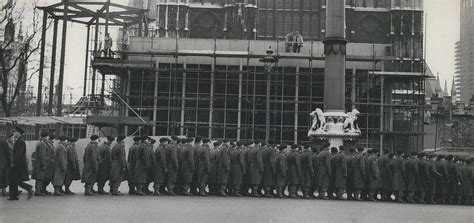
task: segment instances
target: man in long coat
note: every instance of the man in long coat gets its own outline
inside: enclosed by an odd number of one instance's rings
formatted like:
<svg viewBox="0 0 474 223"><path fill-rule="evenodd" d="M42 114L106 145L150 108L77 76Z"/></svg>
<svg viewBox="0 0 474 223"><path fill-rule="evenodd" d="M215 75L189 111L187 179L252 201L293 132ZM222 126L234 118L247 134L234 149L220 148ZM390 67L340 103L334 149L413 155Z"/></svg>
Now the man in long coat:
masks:
<svg viewBox="0 0 474 223"><path fill-rule="evenodd" d="M55 161L55 151L54 142L55 136L51 135L49 135L49 139L45 141L47 146L46 148L45 157L46 162L45 165L46 165L44 178L43 183L43 188L42 192L45 194L51 194L51 192L47 191L47 188L50 183L52 183L53 177L54 179Z"/></svg>
<svg viewBox="0 0 474 223"><path fill-rule="evenodd" d="M147 172L147 180L143 187L143 193L147 194L148 195L155 194L149 188L150 185L153 181L154 183L155 173L155 165L156 163L154 149L154 145L156 142L156 140L149 137L148 138L146 142L148 155L150 158L150 163Z"/></svg>
<svg viewBox="0 0 474 223"><path fill-rule="evenodd" d="M417 185L418 197L417 202L420 203L426 203L426 195L428 191L429 185L429 175L430 175L426 159L426 154L424 153L418 153L417 155L418 175L417 173L418 178Z"/></svg>
<svg viewBox="0 0 474 223"><path fill-rule="evenodd" d="M129 194L132 195L136 194L136 186L135 182L136 174L135 168L136 170L136 164L138 157L138 149L140 142L141 138L137 136L133 138L134 143L133 144L129 149L127 160L128 164L128 178Z"/></svg>
<svg viewBox="0 0 474 223"><path fill-rule="evenodd" d="M34 192L31 185L24 182L29 180L27 159L26 156L26 145L24 140L22 136L24 132L24 130L17 126L13 128L13 133L16 139L12 152L12 157L10 165L9 174L9 196L8 200L12 201L19 200L19 196L18 187L20 187L28 191L28 200L32 197Z"/></svg>
<svg viewBox="0 0 474 223"><path fill-rule="evenodd" d="M104 195L108 194L108 193L104 191L104 187L106 183L106 182L110 180L111 164L111 145L112 143L115 139L111 136L106 136L107 140L104 142L98 147L99 161L99 165L97 179L98 190L98 194Z"/></svg>
<svg viewBox="0 0 474 223"><path fill-rule="evenodd" d="M354 179L353 174L354 176L353 160L355 156L355 152L356 152L355 148L352 147L348 149L348 152L346 149L346 156L347 170L346 187L347 199L350 200L354 200Z"/></svg>
<svg viewBox="0 0 474 223"><path fill-rule="evenodd" d="M79 160L75 145L75 143L79 140L76 138L71 138L67 140L69 141L69 143L66 148L67 154L67 165L64 184L65 186L65 194L71 195L75 193L70 190L70 185L71 185L73 181L81 180L81 177L79 164Z"/></svg>
<svg viewBox="0 0 474 223"><path fill-rule="evenodd" d="M276 171L275 178L276 196L280 198L284 197L284 191L286 187L287 183L287 173L288 169L286 156L284 152L284 151L287 147L287 144L283 144L278 147L279 150L276 155Z"/></svg>
<svg viewBox="0 0 474 223"><path fill-rule="evenodd" d="M125 146L124 142L125 136L122 135L117 137L116 143L113 147L111 151L111 169L110 188L111 194L115 196L119 196L123 195L119 190L120 184L125 178L127 170L127 164L126 157Z"/></svg>
<svg viewBox="0 0 474 223"><path fill-rule="evenodd" d="M342 196L345 190L346 185L347 173L347 164L345 154L345 150L344 146L340 146L340 151L335 155L334 156L331 162L332 162L333 171L334 175L333 176L334 186L336 194L336 198L341 200L344 199Z"/></svg>
<svg viewBox="0 0 474 223"><path fill-rule="evenodd" d="M160 138L158 147L155 150L153 155L154 163L154 167L153 165L154 171L153 170L154 177L153 175L154 186L153 184L154 191L153 195L158 196L160 196L162 191L164 191L164 185L166 177L167 169L167 165L166 154L169 141L169 139L167 138Z"/></svg>
<svg viewBox="0 0 474 223"><path fill-rule="evenodd" d="M7 195L6 190L7 185L8 187L8 170L10 166L11 162L11 154L10 150L9 145L6 139L6 138L1 137L3 138L0 138L0 190L2 191L2 195L5 196Z"/></svg>
<svg viewBox="0 0 474 223"><path fill-rule="evenodd" d="M319 198L324 199L328 199L327 194L326 195L329 185L330 178L332 174L331 160L331 156L329 150L330 143L325 143L323 151L321 151L318 155L318 161L319 165L318 172L318 176Z"/></svg>
<svg viewBox="0 0 474 223"><path fill-rule="evenodd" d="M240 197L241 196L240 192L242 183L243 183L243 177L245 173L246 169L245 168L243 143L241 142L237 142L237 148L231 152L230 157L231 162L230 165L230 182L233 195L236 196Z"/></svg>
<svg viewBox="0 0 474 223"><path fill-rule="evenodd" d="M36 145L35 150L33 153L32 157L34 161L33 163L33 167L32 178L35 179L35 188L36 190L35 195L38 196L44 196L45 194L43 193L44 187L44 181L46 177L46 162L47 164L46 157L46 153L48 149L48 145L47 142L49 134L47 132L43 132L40 134L40 138L41 137L39 141Z"/></svg>
<svg viewBox="0 0 474 223"><path fill-rule="evenodd" d="M197 169L198 167L197 182L199 191L199 195L204 196L206 196L206 192L205 189L207 185L210 168L210 151L209 144L210 140L208 139L203 139L201 144L198 143L198 150L196 160L197 158L198 164Z"/></svg>
<svg viewBox="0 0 474 223"><path fill-rule="evenodd" d="M295 144L290 148L292 148L290 152L287 157L287 165L288 167L287 180L289 191L289 197L291 198L295 198L297 197L296 193L301 181L301 168L300 157L298 153L298 151L299 145Z"/></svg>
<svg viewBox="0 0 474 223"><path fill-rule="evenodd" d="M419 169L418 162L416 158L416 153L412 153L406 163L406 167L407 185L407 193L408 191L407 198L407 202L411 203L415 202L414 198L416 191L417 193L418 188L417 188L419 177L418 172L419 174Z"/></svg>
<svg viewBox="0 0 474 223"><path fill-rule="evenodd" d="M314 173L312 177L312 184L311 189L309 193L310 197L315 198L315 194L318 190L318 181L319 167L319 163L318 159L319 149L318 149L315 144L313 147L312 145L312 159L313 169Z"/></svg>
<svg viewBox="0 0 474 223"><path fill-rule="evenodd" d="M308 199L309 197L309 188L311 187L313 175L314 175L313 162L312 164L313 159L311 148L309 144L305 144L304 147L302 154L299 156L300 160L301 182L301 187L303 195L303 198Z"/></svg>
<svg viewBox="0 0 474 223"><path fill-rule="evenodd" d="M366 164L362 154L364 150L362 147L358 147L357 150L357 154L354 155L351 162L351 166L353 173L352 177L353 177L354 199L360 201L361 199L361 192L365 185L366 173Z"/></svg>
<svg viewBox="0 0 474 223"><path fill-rule="evenodd" d="M429 187L428 192L430 197L429 198L429 203L434 204L436 204L437 184L437 178L442 177L442 174L438 172L437 168L436 167L436 161L437 157L435 154L431 154L428 156L429 160L428 159L427 163L429 174L428 183Z"/></svg>
<svg viewBox="0 0 474 223"><path fill-rule="evenodd" d="M448 155L446 159L447 161L446 168L447 166L448 176L448 192L446 197L447 203L453 204L457 203L456 201L458 196L457 195L458 187L461 183L459 168L454 160L454 156L452 155Z"/></svg>
<svg viewBox="0 0 474 223"><path fill-rule="evenodd" d="M228 142L227 142L220 145L218 157L218 163L219 163L217 171L217 178L218 190L218 195L223 196L227 196L225 190L227 186L229 178L230 166L230 146Z"/></svg>
<svg viewBox="0 0 474 223"><path fill-rule="evenodd" d="M166 181L167 193L171 195L175 195L174 190L177 178L178 168L179 167L177 151L177 139L175 136L170 138L173 140L171 140L169 145L165 147L166 161L166 167L167 171L166 176Z"/></svg>
<svg viewBox="0 0 474 223"><path fill-rule="evenodd" d="M181 168L182 175L183 191L184 195L190 196L192 195L189 190L190 190L190 185L192 182L193 174L194 168L195 170L194 155L193 146L190 144L192 143L194 139L192 138L185 138L187 139L183 139L185 143L183 146L182 155L182 170Z"/></svg>
<svg viewBox="0 0 474 223"><path fill-rule="evenodd" d="M437 185L437 190L436 194L438 199L437 203L444 204L446 203L447 192L448 188L447 189L448 184L449 176L446 163L445 156L441 155L438 155L436 166L437 171L442 175L436 179Z"/></svg>
<svg viewBox="0 0 474 223"><path fill-rule="evenodd" d="M58 145L55 150L55 156L56 154L55 162L54 179L53 177L54 195L57 196L61 196L65 194L62 191L62 187L64 184L66 172L67 164L67 153L66 148L67 144L66 139L67 141L67 137L63 136L60 136L59 139L60 141Z"/></svg>
<svg viewBox="0 0 474 223"><path fill-rule="evenodd" d="M405 187L404 184L405 184L404 177L406 170L405 171L405 166L402 159L403 154L400 150L393 158L390 163L390 165L392 176L392 189L395 196L397 202L403 202L402 195L403 197L403 191Z"/></svg>
<svg viewBox="0 0 474 223"><path fill-rule="evenodd" d="M219 150L221 142L218 141L213 143L213 146L210 151L210 169L208 178L209 194L218 195L217 174L219 166L219 155L220 151Z"/></svg>
<svg viewBox="0 0 474 223"><path fill-rule="evenodd" d="M250 178L251 192L251 196L256 197L258 197L258 187L261 181L263 170L263 162L262 151L260 148L260 142L255 142L249 147L251 148L249 152Z"/></svg>
<svg viewBox="0 0 474 223"><path fill-rule="evenodd" d="M136 194L139 195L146 195L143 191L143 186L147 183L148 179L148 172L150 165L151 161L149 160L153 157L150 157L150 153L148 152L149 146L147 142L149 138L148 136L143 136L139 139L141 139L139 146L138 144L137 154L137 158L135 166L134 175L135 175L134 180L135 185L136 183Z"/></svg>
<svg viewBox="0 0 474 223"><path fill-rule="evenodd" d="M473 205L474 199L473 201L474 191L474 167L472 164L472 160L468 158L466 158L463 165L461 167L462 188L462 204L467 205Z"/></svg>
<svg viewBox="0 0 474 223"><path fill-rule="evenodd" d="M93 193L93 186L97 181L97 177L99 165L99 157L97 141L99 137L96 135L92 135L90 138L91 142L87 145L84 152L83 161L84 165L82 175L82 183L85 183L85 194L83 195L90 196L94 196L97 194Z"/></svg>
<svg viewBox="0 0 474 223"><path fill-rule="evenodd" d="M262 151L263 171L261 183L261 185L264 189L265 193L265 196L268 197L272 196L272 189L274 185L274 181L273 177L276 171L275 166L275 152L271 144L264 146Z"/></svg>
<svg viewBox="0 0 474 223"><path fill-rule="evenodd" d="M194 144L192 144L193 155L195 159L194 160L194 164L195 168L193 172L192 181L190 185L190 193L192 193L194 195L198 195L199 193L198 188L199 190L199 178L200 170L198 154L202 144L202 137L198 136L194 138Z"/></svg>
<svg viewBox="0 0 474 223"><path fill-rule="evenodd" d="M375 201L376 199L376 189L377 191L379 181L380 173L377 161L377 153L372 150L369 150L368 153L369 156L366 161L366 165L367 183L368 192L370 201Z"/></svg>
<svg viewBox="0 0 474 223"><path fill-rule="evenodd" d="M384 154L379 157L378 161L379 169L381 174L379 188L382 200L387 201L391 200L391 180L392 180L390 168L389 164L390 162L389 154L387 150L384 150Z"/></svg>

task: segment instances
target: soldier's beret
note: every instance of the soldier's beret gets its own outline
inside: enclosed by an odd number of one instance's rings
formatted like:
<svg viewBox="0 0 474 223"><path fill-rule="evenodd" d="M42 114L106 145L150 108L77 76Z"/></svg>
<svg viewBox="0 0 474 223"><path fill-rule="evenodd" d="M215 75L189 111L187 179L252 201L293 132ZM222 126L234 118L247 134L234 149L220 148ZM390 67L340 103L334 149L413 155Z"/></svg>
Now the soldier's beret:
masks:
<svg viewBox="0 0 474 223"><path fill-rule="evenodd" d="M239 146L239 147L243 145L243 142L239 141L237 142L237 146Z"/></svg>
<svg viewBox="0 0 474 223"><path fill-rule="evenodd" d="M254 143L250 141L246 141L245 143L244 141L244 146L249 146L253 144Z"/></svg>
<svg viewBox="0 0 474 223"><path fill-rule="evenodd" d="M171 138L172 140L177 141L179 138L176 136L175 135L171 136Z"/></svg>
<svg viewBox="0 0 474 223"><path fill-rule="evenodd" d="M409 157L409 155L408 154L404 154L403 157L405 159Z"/></svg>
<svg viewBox="0 0 474 223"><path fill-rule="evenodd" d="M121 135L117 137L117 142L119 142L123 141L126 137L123 135Z"/></svg>
<svg viewBox="0 0 474 223"><path fill-rule="evenodd" d="M133 136L133 141L135 142L139 142L141 138L139 136L135 136L134 138Z"/></svg>
<svg viewBox="0 0 474 223"><path fill-rule="evenodd" d="M156 142L156 140L151 138L150 139L151 144L155 144Z"/></svg>
<svg viewBox="0 0 474 223"><path fill-rule="evenodd" d="M169 141L168 140L168 138L164 137L162 138L160 138L159 142L162 143Z"/></svg>
<svg viewBox="0 0 474 223"><path fill-rule="evenodd" d="M68 141L72 143L74 143L78 141L78 139L73 137L71 138L69 138Z"/></svg>
<svg viewBox="0 0 474 223"><path fill-rule="evenodd" d="M357 151L360 152L364 151L365 150L361 147L357 147Z"/></svg>
<svg viewBox="0 0 474 223"><path fill-rule="evenodd" d="M60 136L59 139L61 141L66 141L67 139L67 137L65 136Z"/></svg>
<svg viewBox="0 0 474 223"><path fill-rule="evenodd" d="M13 131L23 134L24 132L24 131L21 127L17 126L16 125L13 129Z"/></svg>
<svg viewBox="0 0 474 223"><path fill-rule="evenodd" d="M437 157L438 159L442 159L445 158L444 155L438 155Z"/></svg>
<svg viewBox="0 0 474 223"><path fill-rule="evenodd" d="M275 144L274 140L270 140L272 139L268 140L268 144L270 145L274 145Z"/></svg>
<svg viewBox="0 0 474 223"><path fill-rule="evenodd" d="M426 154L422 152L418 153L417 156L418 158L422 158L426 156Z"/></svg>
<svg viewBox="0 0 474 223"><path fill-rule="evenodd" d="M306 149L311 147L312 146L308 143L304 143L304 148Z"/></svg>
<svg viewBox="0 0 474 223"><path fill-rule="evenodd" d="M266 142L262 141L260 142L261 144L261 146L263 146L267 145Z"/></svg>
<svg viewBox="0 0 474 223"><path fill-rule="evenodd" d="M324 147L330 147L330 143L329 142L325 142L327 143L324 143Z"/></svg>
<svg viewBox="0 0 474 223"><path fill-rule="evenodd" d="M331 153L337 153L338 151L336 147L332 147L331 149Z"/></svg>
<svg viewBox="0 0 474 223"><path fill-rule="evenodd" d="M201 141L204 143L209 143L210 141L210 139L206 139L208 138L204 139Z"/></svg>
<svg viewBox="0 0 474 223"><path fill-rule="evenodd" d="M293 149L295 149L299 147L297 144L294 144L290 147Z"/></svg>
<svg viewBox="0 0 474 223"><path fill-rule="evenodd" d="M453 155L449 155L445 158L450 161L453 160L454 156Z"/></svg>
<svg viewBox="0 0 474 223"><path fill-rule="evenodd" d="M92 140L96 140L100 137L97 135L93 135L89 138Z"/></svg>
<svg viewBox="0 0 474 223"><path fill-rule="evenodd" d="M148 136L141 136L140 139L142 141L146 141L148 138Z"/></svg>
<svg viewBox="0 0 474 223"><path fill-rule="evenodd" d="M106 137L108 141L114 141L115 139L115 138L111 136L108 136Z"/></svg>
<svg viewBox="0 0 474 223"><path fill-rule="evenodd" d="M221 141L217 141L213 143L214 147L220 146L222 143Z"/></svg>
<svg viewBox="0 0 474 223"><path fill-rule="evenodd" d="M196 143L198 143L202 141L202 137L198 136L194 139L195 144Z"/></svg>
<svg viewBox="0 0 474 223"><path fill-rule="evenodd" d="M230 141L228 139L224 139L223 142L224 143L228 143Z"/></svg>
<svg viewBox="0 0 474 223"><path fill-rule="evenodd" d="M48 137L49 133L47 132L41 132L40 136L43 138L46 137Z"/></svg>
<svg viewBox="0 0 474 223"><path fill-rule="evenodd" d="M375 153L379 153L380 151L380 149L373 149L374 154Z"/></svg>
<svg viewBox="0 0 474 223"><path fill-rule="evenodd" d="M54 140L56 137L53 135L49 135L49 140Z"/></svg>
<svg viewBox="0 0 474 223"><path fill-rule="evenodd" d="M473 159L465 159L466 164L471 164L472 160Z"/></svg>
<svg viewBox="0 0 474 223"><path fill-rule="evenodd" d="M285 144L281 144L278 148L279 150L283 150L287 148L287 145Z"/></svg>
<svg viewBox="0 0 474 223"><path fill-rule="evenodd" d="M355 151L355 149L351 147L349 150L350 153L354 153Z"/></svg>

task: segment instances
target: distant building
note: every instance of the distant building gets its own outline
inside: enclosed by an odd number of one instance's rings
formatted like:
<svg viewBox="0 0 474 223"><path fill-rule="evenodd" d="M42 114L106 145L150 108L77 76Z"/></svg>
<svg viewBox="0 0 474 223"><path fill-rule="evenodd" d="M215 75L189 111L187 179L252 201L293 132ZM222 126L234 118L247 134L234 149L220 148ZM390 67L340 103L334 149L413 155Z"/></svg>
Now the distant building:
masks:
<svg viewBox="0 0 474 223"><path fill-rule="evenodd" d="M455 76L456 84L456 97L461 101L465 103L469 103L474 94L474 23L474 1L470 0L461 0L460 32L460 40L456 44L456 78Z"/></svg>

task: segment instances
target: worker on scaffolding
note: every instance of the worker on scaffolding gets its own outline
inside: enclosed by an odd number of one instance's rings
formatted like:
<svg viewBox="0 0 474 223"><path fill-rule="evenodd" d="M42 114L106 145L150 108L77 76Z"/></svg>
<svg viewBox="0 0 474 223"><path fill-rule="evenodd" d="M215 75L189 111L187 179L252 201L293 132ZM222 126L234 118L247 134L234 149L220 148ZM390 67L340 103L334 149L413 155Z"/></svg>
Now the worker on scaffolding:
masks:
<svg viewBox="0 0 474 223"><path fill-rule="evenodd" d="M294 39L294 33L292 32L293 33L288 33L285 38L285 51L288 52L292 52L293 45Z"/></svg>
<svg viewBox="0 0 474 223"><path fill-rule="evenodd" d="M109 33L107 33L105 34L104 43L104 50L103 50L105 58L106 57L112 57L113 55L113 51L111 50L113 43L112 38L111 38Z"/></svg>
<svg viewBox="0 0 474 223"><path fill-rule="evenodd" d="M301 34L300 35L299 31L295 31L293 37L293 42L294 40L293 47L293 52L296 53L300 53L300 50L303 46L303 38Z"/></svg>

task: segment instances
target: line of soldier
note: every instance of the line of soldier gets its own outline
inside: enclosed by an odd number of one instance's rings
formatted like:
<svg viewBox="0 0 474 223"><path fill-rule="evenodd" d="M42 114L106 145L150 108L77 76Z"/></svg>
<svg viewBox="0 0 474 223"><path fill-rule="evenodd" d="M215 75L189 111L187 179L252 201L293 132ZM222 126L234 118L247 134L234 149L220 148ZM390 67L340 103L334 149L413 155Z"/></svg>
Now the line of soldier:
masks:
<svg viewBox="0 0 474 223"><path fill-rule="evenodd" d="M123 195L119 190L121 182L128 180L129 194L144 195L209 195L231 196L275 197L368 200L372 201L381 200L386 201L473 205L474 165L473 158L462 159L448 156L420 153L407 154L400 152L379 154L379 150L373 149L364 152L363 148L335 148L326 143L320 151L309 143L291 146L260 142L242 142L218 141L211 144L210 139L173 137L160 139L159 145L155 147L156 141L147 136L133 137L134 143L130 148L127 157L124 142L125 136L118 136L115 145L111 148L115 138L109 136L106 141L98 146L98 136L94 135L85 149L83 160L85 165L80 178L78 160L74 145L75 139L60 138L59 146L53 151L51 139L46 133L42 133L42 138L36 148L34 158L33 179L36 179L36 195L43 195L48 193L45 188L51 181L55 188L54 195L73 194L69 189L72 181L81 179L85 185L85 195L108 194L104 189L105 183L109 181L111 195ZM99 190L93 190L96 183Z"/></svg>

